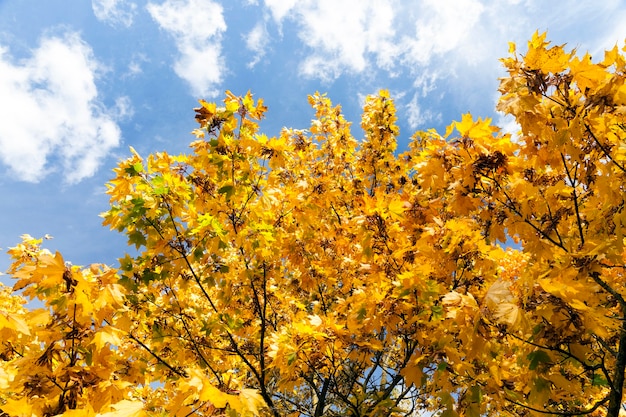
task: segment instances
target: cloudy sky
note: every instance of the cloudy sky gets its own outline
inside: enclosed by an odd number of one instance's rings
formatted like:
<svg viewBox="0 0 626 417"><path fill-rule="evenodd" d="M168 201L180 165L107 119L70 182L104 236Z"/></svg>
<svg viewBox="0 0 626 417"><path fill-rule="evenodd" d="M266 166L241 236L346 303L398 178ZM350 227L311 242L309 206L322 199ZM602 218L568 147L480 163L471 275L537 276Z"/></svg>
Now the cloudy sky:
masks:
<svg viewBox="0 0 626 417"><path fill-rule="evenodd" d="M327 92L335 103L341 103L348 118L357 123L363 96L387 87L395 98L401 123L401 150L415 129L442 128L466 112L500 119L494 112L499 76L504 75L497 59L507 55L509 41L517 42L519 52L535 30L547 31L549 40L600 56L602 51L626 40L626 0L561 0L553 2L542 0L161 0L0 0L0 247L2 252L19 241L20 234L55 236L47 245L78 265L99 262L114 264L127 248L123 237L102 227L98 215L109 206L104 186L116 162L128 155L130 145L143 155L156 151L185 152L195 125L193 109L199 98L219 101L226 89L242 95L248 90L265 99L270 111L261 127L269 135L276 135L283 126L306 129L313 115L305 97L316 91ZM8 257L0 254L0 271L8 266Z"/></svg>

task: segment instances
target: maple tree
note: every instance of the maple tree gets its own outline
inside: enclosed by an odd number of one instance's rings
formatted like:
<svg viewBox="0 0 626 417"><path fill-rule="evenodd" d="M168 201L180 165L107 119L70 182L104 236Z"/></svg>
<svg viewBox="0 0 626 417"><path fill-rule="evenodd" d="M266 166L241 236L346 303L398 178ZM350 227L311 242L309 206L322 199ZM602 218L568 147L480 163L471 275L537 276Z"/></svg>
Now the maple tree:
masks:
<svg viewBox="0 0 626 417"><path fill-rule="evenodd" d="M222 106L202 100L195 112L199 125L189 154L156 153L143 158L136 151L118 166L108 188L112 206L103 216L105 225L126 234L135 251L122 257L118 269L97 265L80 268L41 247L42 241L28 236L10 251L16 295L0 287L0 408L6 415L75 416L177 415L410 416L428 410L438 416L527 415L567 415L618 416L622 401L626 363L626 295L624 289L624 176L626 172L626 60L616 47L599 62L550 44L536 32L522 57L511 44L511 56L502 60L509 75L501 80L499 110L513 116L522 130L513 135L468 114L441 134L433 130L414 134L406 152L398 152L395 104L386 90L365 100L361 125L365 138L356 140L339 107L319 92L308 98L316 114L308 130L285 129L275 138L261 134L259 124L267 109L249 93L241 97L227 92ZM24 297L39 299L44 308L26 309Z"/></svg>

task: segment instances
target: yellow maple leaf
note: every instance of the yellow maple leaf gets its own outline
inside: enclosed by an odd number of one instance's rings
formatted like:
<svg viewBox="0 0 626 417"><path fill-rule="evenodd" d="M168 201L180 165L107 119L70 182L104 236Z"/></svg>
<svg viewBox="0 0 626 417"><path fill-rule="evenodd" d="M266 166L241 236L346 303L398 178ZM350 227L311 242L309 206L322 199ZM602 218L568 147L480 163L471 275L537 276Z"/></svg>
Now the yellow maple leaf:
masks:
<svg viewBox="0 0 626 417"><path fill-rule="evenodd" d="M113 410L113 411L102 413L98 413L96 417L140 417L146 415L143 409L144 403L140 401L123 400L110 406Z"/></svg>
<svg viewBox="0 0 626 417"><path fill-rule="evenodd" d="M571 73L573 77L573 80L581 91L585 93L588 88L592 90L600 86L607 80L609 76L603 67L592 63L590 55L586 54L582 59L574 58L571 63Z"/></svg>
<svg viewBox="0 0 626 417"><path fill-rule="evenodd" d="M510 289L511 283L501 280L497 280L490 286L484 298L486 304L488 308L492 309L496 309L499 304L512 301L514 297Z"/></svg>
<svg viewBox="0 0 626 417"><path fill-rule="evenodd" d="M2 404L0 410L12 417L33 417L33 407L28 398L27 397L23 397L18 399L7 399L5 404Z"/></svg>
<svg viewBox="0 0 626 417"><path fill-rule="evenodd" d="M14 330L27 335L30 335L30 329L28 325L24 319L15 314L0 311L0 329L6 328L12 330Z"/></svg>
<svg viewBox="0 0 626 417"><path fill-rule="evenodd" d="M95 345L98 350L101 350L107 343L115 347L119 347L122 343L122 338L123 332L117 329L110 326L107 326L100 330L95 333L92 341Z"/></svg>
<svg viewBox="0 0 626 417"><path fill-rule="evenodd" d="M97 415L89 403L84 407L79 409L75 409L67 410L60 416L64 417L93 417Z"/></svg>
<svg viewBox="0 0 626 417"><path fill-rule="evenodd" d="M200 389L199 396L200 401L208 401L216 408L224 408L229 403L230 395L220 390L205 379L202 383L202 388Z"/></svg>

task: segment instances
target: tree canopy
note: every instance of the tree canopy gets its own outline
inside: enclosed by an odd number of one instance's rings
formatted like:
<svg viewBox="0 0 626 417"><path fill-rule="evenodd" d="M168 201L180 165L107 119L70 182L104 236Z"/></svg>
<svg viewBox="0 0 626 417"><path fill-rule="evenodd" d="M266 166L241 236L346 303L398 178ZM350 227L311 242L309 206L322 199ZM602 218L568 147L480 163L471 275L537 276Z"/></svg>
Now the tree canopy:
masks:
<svg viewBox="0 0 626 417"><path fill-rule="evenodd" d="M155 153L144 157L135 152L115 168L115 176L107 185L111 206L102 216L106 227L125 233L134 249L119 260L119 266L73 266L30 235L9 251L14 261L8 272L17 280L13 288L0 287L0 410L7 416L364 416L413 416L426 411L440 417L567 415L618 416L622 403L626 358L626 256L624 252L626 153L626 61L622 50L613 47L599 62L547 42L545 34L535 33L522 56L511 43L510 57L501 60L508 74L501 80L498 110L515 118L520 132L504 132L489 120L465 115L442 133L432 130L414 133L406 151L397 151L399 133L394 102L386 90L365 99L360 127L365 137L357 140L342 112L324 93L308 97L315 114L309 129L283 129L276 138L261 134L259 123L267 111L262 100L227 92L222 104L201 101L194 115L199 124L188 154ZM38 299L43 308L25 308L26 299Z"/></svg>

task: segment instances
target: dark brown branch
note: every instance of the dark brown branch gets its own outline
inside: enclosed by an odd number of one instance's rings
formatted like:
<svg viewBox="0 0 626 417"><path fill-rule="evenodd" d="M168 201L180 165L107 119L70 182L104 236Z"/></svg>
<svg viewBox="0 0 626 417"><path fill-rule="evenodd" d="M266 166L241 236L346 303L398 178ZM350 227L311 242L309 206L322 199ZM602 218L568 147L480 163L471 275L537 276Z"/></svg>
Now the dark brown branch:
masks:
<svg viewBox="0 0 626 417"><path fill-rule="evenodd" d="M586 415L592 413L605 404L609 400L609 396L607 396L592 406L590 409L577 411L562 411L544 410L532 407L528 405L519 402L508 397L504 399L514 404L529 410L543 414L555 415L572 417L570 416Z"/></svg>
<svg viewBox="0 0 626 417"><path fill-rule="evenodd" d="M143 348L160 363L170 370L173 373L183 378L187 378L187 374L184 371L182 372L173 367L163 359L145 344L142 342L131 333L128 333L129 338L137 343Z"/></svg>
<svg viewBox="0 0 626 417"><path fill-rule="evenodd" d="M222 385L222 379L218 372L214 369L205 357L201 351L192 334L188 326L184 316L181 314L179 318L188 337L192 344L193 348L202 361L202 362L213 374L220 385ZM172 288L172 293L177 303L179 308L182 310L181 306L175 291Z"/></svg>
<svg viewBox="0 0 626 417"><path fill-rule="evenodd" d="M324 415L324 411L326 400L326 398L331 381L331 378L325 378L321 391L318 393L316 392L318 399L314 413L314 417L321 417Z"/></svg>
<svg viewBox="0 0 626 417"><path fill-rule="evenodd" d="M623 172L626 173L626 168L618 163L611 155L609 150L604 147L592 131L590 127L586 122L585 124L585 128L588 134L593 138L595 142L600 148L606 157L617 167Z"/></svg>
<svg viewBox="0 0 626 417"><path fill-rule="evenodd" d="M254 295L253 300L261 322L260 327L259 358L260 371L259 382L263 393L265 390L265 395L269 396L266 389L266 373L267 371L265 361L265 339L267 327L267 269L266 265L263 265L263 276L262 289L263 295L262 306L259 297L259 293L254 283L254 275L251 279L250 285Z"/></svg>
<svg viewBox="0 0 626 417"><path fill-rule="evenodd" d="M626 318L626 301L620 293L614 289L604 281L600 278L600 274L597 272L592 272L590 275L595 282L607 292L613 296L617 300L620 305L623 314Z"/></svg>
<svg viewBox="0 0 626 417"><path fill-rule="evenodd" d="M336 216L338 220L339 225L343 225L342 224L341 218L339 214L332 203L331 204L330 206Z"/></svg>
<svg viewBox="0 0 626 417"><path fill-rule="evenodd" d="M542 198L543 196L546 203L546 207L548 211L548 215L550 216L550 220L552 223L551 227L556 235L558 239L560 245L564 245L563 240L558 230L558 219L556 219L552 212L552 210L548 201L543 192L541 192Z"/></svg>
<svg viewBox="0 0 626 417"><path fill-rule="evenodd" d="M580 247L584 246L585 241L582 223L579 206L578 195L576 190L577 182L576 176L576 172L578 165L576 165L575 171L573 177L572 175L566 161L565 155L561 152L561 158L569 181L572 188L572 194L574 205L577 223L578 230L581 243L580 242Z"/></svg>
<svg viewBox="0 0 626 417"><path fill-rule="evenodd" d="M617 354L617 358L614 370L614 379L611 386L609 406L607 413L607 417L618 417L622 402L623 391L625 378L626 364L626 320L624 320L620 329L619 348Z"/></svg>
<svg viewBox="0 0 626 417"><path fill-rule="evenodd" d="M501 188L507 200L506 202L501 202L508 208L513 211L516 215L522 219L522 221L532 227L539 235L567 253L570 253L567 249L562 243L558 242L551 237L531 221L527 218L518 210L514 201L508 194L500 185L496 179L487 177L489 179L495 181L497 185Z"/></svg>
<svg viewBox="0 0 626 417"><path fill-rule="evenodd" d="M561 348L543 345L538 344L522 338L514 334L506 332L506 334L512 337L525 343L538 348L555 352L560 353L568 359L573 359L581 364L586 373L587 372L598 370L603 368L601 364L589 365L583 360L574 355L570 352Z"/></svg>

